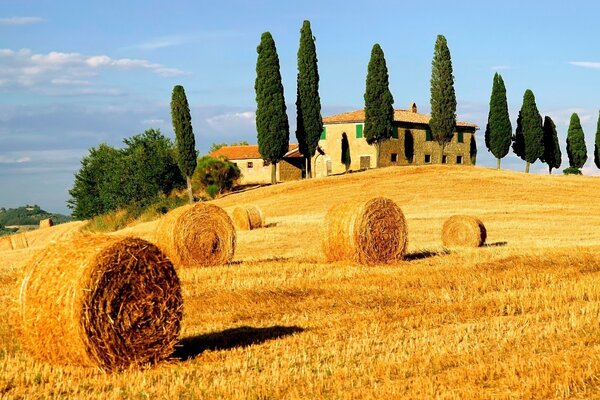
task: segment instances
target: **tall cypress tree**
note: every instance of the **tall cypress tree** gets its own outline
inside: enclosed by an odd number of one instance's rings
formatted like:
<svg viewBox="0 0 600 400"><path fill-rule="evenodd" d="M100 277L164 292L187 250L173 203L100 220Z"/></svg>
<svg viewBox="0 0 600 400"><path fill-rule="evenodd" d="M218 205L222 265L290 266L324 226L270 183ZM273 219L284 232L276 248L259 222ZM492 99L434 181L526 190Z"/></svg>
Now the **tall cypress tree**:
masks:
<svg viewBox="0 0 600 400"><path fill-rule="evenodd" d="M261 41L257 49L258 56L257 60L255 88L257 105L256 116L257 135L259 151L263 159L271 163L271 184L276 183L276 165L289 149L289 127L284 96L284 90L281 79L279 61L274 40L269 32L264 32L261 37Z"/></svg>
<svg viewBox="0 0 600 400"><path fill-rule="evenodd" d="M595 137L595 143L594 158L594 162L597 167L600 168L600 111L599 114L597 125L597 129Z"/></svg>
<svg viewBox="0 0 600 400"><path fill-rule="evenodd" d="M544 139L543 138L544 146L544 152L540 160L548 164L549 170L549 174L551 174L553 169L559 168L562 162L562 157L556 127L553 121L549 116L545 116L543 125Z"/></svg>
<svg viewBox="0 0 600 400"><path fill-rule="evenodd" d="M440 145L441 153L440 163L442 160L445 145L451 141L456 127L456 109L457 105L454 87L454 79L450 52L447 43L446 38L442 35L438 35L435 45L432 63L431 86L431 116L430 125L434 140Z"/></svg>
<svg viewBox="0 0 600 400"><path fill-rule="evenodd" d="M392 137L392 131L394 115L393 102L393 97L389 89L389 76L383 51L379 44L375 44L372 49L370 60L368 66L368 70L366 82L366 90L364 95L365 107L365 121L364 136L368 144L376 146L376 166L380 167L380 158L381 142L388 140Z"/></svg>
<svg viewBox="0 0 600 400"><path fill-rule="evenodd" d="M315 39L312 33L309 21L305 20L301 29L300 42L298 53L297 101L296 99L297 119L296 139L298 140L300 153L306 158L307 171L306 175L308 178L312 177L312 171L311 160L316 151L323 127L321 112L321 106L319 92L319 78L315 43Z"/></svg>
<svg viewBox="0 0 600 400"><path fill-rule="evenodd" d="M585 141L584 133L577 113L573 113L571 116L567 137L567 151L570 167L574 168L581 169L587 160L587 151Z"/></svg>
<svg viewBox="0 0 600 400"><path fill-rule="evenodd" d="M347 135L344 131L342 134L341 147L341 163L345 165L345 172L347 173L351 164L351 157L349 144L348 140Z"/></svg>
<svg viewBox="0 0 600 400"><path fill-rule="evenodd" d="M177 157L177 161L182 174L186 176L189 204L194 202L191 179L197 164L197 155L195 147L195 139L192 127L189 106L183 86L177 84L172 91L171 110L172 122L176 138Z"/></svg>
<svg viewBox="0 0 600 400"><path fill-rule="evenodd" d="M523 104L519 113L515 135L512 147L515 154L526 162L525 172L529 173L530 164L535 162L539 158L543 156L544 151L543 134L542 119L535 102L535 98L533 92L529 89L524 92Z"/></svg>
<svg viewBox="0 0 600 400"><path fill-rule="evenodd" d="M497 158L497 169L500 169L500 160L507 155L512 141L512 126L510 120L508 109L505 86L501 76L497 72L494 76L491 96L490 101L490 106L485 134L485 142L488 149Z"/></svg>

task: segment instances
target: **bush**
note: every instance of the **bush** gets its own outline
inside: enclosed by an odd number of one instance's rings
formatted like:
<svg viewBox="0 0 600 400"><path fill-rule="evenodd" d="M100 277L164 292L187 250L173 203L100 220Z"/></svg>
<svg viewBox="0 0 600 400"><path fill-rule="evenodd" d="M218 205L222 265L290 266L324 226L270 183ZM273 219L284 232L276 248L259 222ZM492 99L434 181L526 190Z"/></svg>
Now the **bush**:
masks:
<svg viewBox="0 0 600 400"><path fill-rule="evenodd" d="M567 175L571 174L576 175L582 175L582 173L580 169L573 167L568 167L563 170L563 174Z"/></svg>
<svg viewBox="0 0 600 400"><path fill-rule="evenodd" d="M213 158L209 156L204 156L199 159L192 181L196 190L205 190L212 199L219 194L230 190L235 184L240 177L241 173L237 165L224 158Z"/></svg>

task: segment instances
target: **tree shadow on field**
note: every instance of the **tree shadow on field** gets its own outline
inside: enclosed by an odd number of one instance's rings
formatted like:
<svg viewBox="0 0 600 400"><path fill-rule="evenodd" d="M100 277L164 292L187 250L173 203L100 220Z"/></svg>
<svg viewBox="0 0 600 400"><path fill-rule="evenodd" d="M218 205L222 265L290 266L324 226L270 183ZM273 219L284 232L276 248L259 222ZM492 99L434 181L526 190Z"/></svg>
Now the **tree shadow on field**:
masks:
<svg viewBox="0 0 600 400"><path fill-rule="evenodd" d="M509 243L505 241L500 241L502 242L497 242L487 243L482 246L484 247L502 247L507 245Z"/></svg>
<svg viewBox="0 0 600 400"><path fill-rule="evenodd" d="M409 253L404 256L405 261L414 261L429 258L438 256L447 255L451 253L449 250L445 249L443 250L437 251L425 250Z"/></svg>
<svg viewBox="0 0 600 400"><path fill-rule="evenodd" d="M277 226L278 224L278 222L273 222L269 223L263 226L263 228L272 228Z"/></svg>
<svg viewBox="0 0 600 400"><path fill-rule="evenodd" d="M306 329L296 326L274 326L263 328L257 328L246 326L216 332L188 337L181 339L176 346L172 357L184 361L193 359L205 351L210 350L227 350L239 347L247 347L253 345L280 338L304 331Z"/></svg>

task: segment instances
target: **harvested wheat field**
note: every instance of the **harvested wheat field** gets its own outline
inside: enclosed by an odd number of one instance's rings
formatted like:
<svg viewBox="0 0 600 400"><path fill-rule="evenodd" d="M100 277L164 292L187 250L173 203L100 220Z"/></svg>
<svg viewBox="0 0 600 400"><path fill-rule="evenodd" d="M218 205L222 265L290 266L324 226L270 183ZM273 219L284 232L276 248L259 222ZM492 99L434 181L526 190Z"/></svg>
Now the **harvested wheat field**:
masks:
<svg viewBox="0 0 600 400"><path fill-rule="evenodd" d="M140 398L239 398L268 399L323 398L339 399L376 398L600 398L600 179L595 177L529 175L471 167L425 166L389 168L301 182L286 183L229 196L213 202L230 213L238 204L254 204L263 210L268 223L264 229L238 232L235 256L230 265L207 268L186 268L179 271L184 303L181 339L171 360L150 368L108 374L92 368L52 365L34 360L20 349L17 335L9 324L9 311L16 303L13 292L21 267L14 262L0 271L0 398ZM407 224L408 247L403 260L385 265L359 265L349 261L326 262L321 250L321 228L327 211L336 204L365 201L377 195L391 199L401 208ZM445 220L454 214L475 215L485 223L487 238L484 247L445 250L439 235ZM154 223L140 226L141 235L151 235ZM24 249L5 253L26 256ZM135 234L136 227L130 227L127 234Z"/></svg>

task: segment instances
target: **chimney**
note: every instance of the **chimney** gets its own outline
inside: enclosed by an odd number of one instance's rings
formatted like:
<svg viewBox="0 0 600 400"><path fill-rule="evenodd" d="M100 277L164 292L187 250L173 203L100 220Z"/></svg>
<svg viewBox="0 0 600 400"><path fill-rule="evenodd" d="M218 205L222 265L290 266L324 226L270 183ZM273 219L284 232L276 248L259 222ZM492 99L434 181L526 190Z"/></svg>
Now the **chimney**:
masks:
<svg viewBox="0 0 600 400"><path fill-rule="evenodd" d="M410 104L410 108L409 108L412 113L417 113L417 106L415 102L413 102Z"/></svg>

